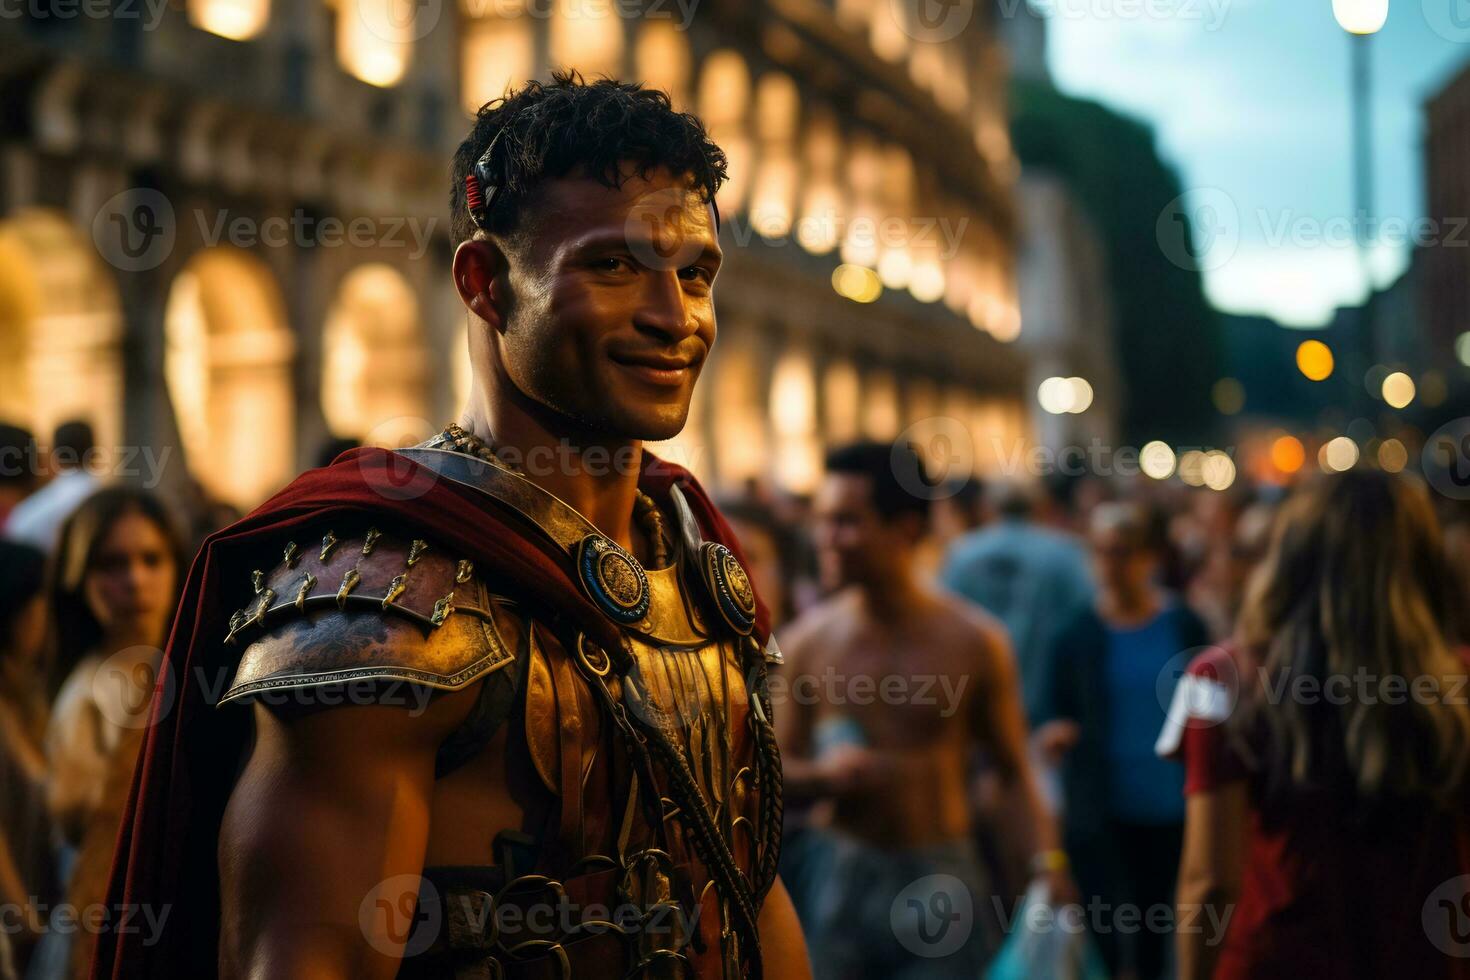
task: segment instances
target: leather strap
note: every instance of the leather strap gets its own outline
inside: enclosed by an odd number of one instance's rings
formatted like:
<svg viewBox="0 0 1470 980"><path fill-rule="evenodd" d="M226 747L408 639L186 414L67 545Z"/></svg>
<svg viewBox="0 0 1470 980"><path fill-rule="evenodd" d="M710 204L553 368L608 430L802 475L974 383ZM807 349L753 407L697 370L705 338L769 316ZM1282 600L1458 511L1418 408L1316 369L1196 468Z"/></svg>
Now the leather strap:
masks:
<svg viewBox="0 0 1470 980"><path fill-rule="evenodd" d="M601 534L593 524L566 502L502 465L453 450L415 447L396 450L397 454L427 468L442 478L492 497L516 511L539 528L568 556L575 557L578 544L590 534Z"/></svg>
<svg viewBox="0 0 1470 980"><path fill-rule="evenodd" d="M440 746L436 755L435 779L441 778L463 765L489 743L503 722L514 713L517 699L526 671L527 653L524 643L516 650L512 662L485 678L475 705L469 716Z"/></svg>

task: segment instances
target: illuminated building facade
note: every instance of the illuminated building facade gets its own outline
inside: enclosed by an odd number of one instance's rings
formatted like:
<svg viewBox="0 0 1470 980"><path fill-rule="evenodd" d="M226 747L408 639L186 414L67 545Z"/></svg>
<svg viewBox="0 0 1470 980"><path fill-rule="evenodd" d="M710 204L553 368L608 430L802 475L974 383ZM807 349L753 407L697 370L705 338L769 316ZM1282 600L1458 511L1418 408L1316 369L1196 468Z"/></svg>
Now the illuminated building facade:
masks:
<svg viewBox="0 0 1470 980"><path fill-rule="evenodd" d="M731 180L720 200L727 264L716 292L721 333L687 429L667 451L725 487L768 472L787 490L810 489L826 444L862 435L889 439L923 418L957 419L986 468L997 464L991 447L1025 435L1025 381L1014 265L1016 165L1005 128L1004 58L982 5L952 4L937 22L920 17L928 8L885 0L770 0L756 3L583 0L301 0L193 0L180 4L134 4L131 13L0 19L5 125L0 160L0 414L45 434L62 418L89 417L105 445L177 447L190 472L218 497L249 507L290 478L331 435L396 445L456 416L468 385L464 315L448 278L447 164L477 105L560 65L649 82L701 116L731 159Z"/></svg>

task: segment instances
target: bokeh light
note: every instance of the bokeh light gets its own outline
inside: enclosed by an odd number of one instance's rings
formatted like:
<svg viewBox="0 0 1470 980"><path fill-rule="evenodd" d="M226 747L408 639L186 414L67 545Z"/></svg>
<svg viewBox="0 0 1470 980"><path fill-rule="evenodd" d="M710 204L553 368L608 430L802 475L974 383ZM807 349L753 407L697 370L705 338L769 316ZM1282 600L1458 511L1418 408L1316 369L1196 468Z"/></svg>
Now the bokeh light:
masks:
<svg viewBox="0 0 1470 980"><path fill-rule="evenodd" d="M838 266L832 274L832 284L835 291L840 295L859 303L870 303L878 299L882 292L883 287L878 275L875 271L862 266L844 263Z"/></svg>
<svg viewBox="0 0 1470 980"><path fill-rule="evenodd" d="M1305 448L1300 440L1290 435L1282 435L1273 441L1270 451L1271 464L1283 474L1293 474L1299 471L1306 461Z"/></svg>
<svg viewBox="0 0 1470 980"><path fill-rule="evenodd" d="M1322 381L1331 376L1334 368L1334 357L1330 348L1323 342L1316 340L1306 340L1298 346L1296 354L1297 367L1304 376L1313 381Z"/></svg>
<svg viewBox="0 0 1470 980"><path fill-rule="evenodd" d="M1385 471L1395 473L1402 471L1408 462L1408 452L1401 440L1391 438L1383 441L1378 447L1377 456L1379 466Z"/></svg>
<svg viewBox="0 0 1470 980"><path fill-rule="evenodd" d="M1037 396L1040 407L1048 413L1058 415L1071 412L1075 397L1075 393L1067 378L1055 376L1045 379L1038 387Z"/></svg>
<svg viewBox="0 0 1470 980"><path fill-rule="evenodd" d="M1337 436L1324 444L1319 452L1319 463L1324 470L1331 472L1340 472L1348 470L1357 464L1360 456L1360 451L1357 443L1347 436Z"/></svg>
<svg viewBox="0 0 1470 980"><path fill-rule="evenodd" d="M1204 477L1203 470L1207 454L1199 450L1189 450L1179 458L1178 471L1180 479L1186 484L1193 487L1199 487L1204 485Z"/></svg>
<svg viewBox="0 0 1470 980"><path fill-rule="evenodd" d="M1200 466L1200 476L1205 486L1217 491L1224 491L1233 484L1236 476L1236 468L1234 462L1228 454L1221 450L1212 450L1205 454Z"/></svg>
<svg viewBox="0 0 1470 980"><path fill-rule="evenodd" d="M1145 475L1156 480L1165 480L1174 473L1176 465L1176 455L1171 447L1163 441L1155 440L1144 445L1140 451L1140 468Z"/></svg>
<svg viewBox="0 0 1470 980"><path fill-rule="evenodd" d="M1416 389L1413 379L1407 374L1401 371L1389 374L1383 381L1381 392L1384 401L1394 408L1401 409L1408 405L1413 401Z"/></svg>

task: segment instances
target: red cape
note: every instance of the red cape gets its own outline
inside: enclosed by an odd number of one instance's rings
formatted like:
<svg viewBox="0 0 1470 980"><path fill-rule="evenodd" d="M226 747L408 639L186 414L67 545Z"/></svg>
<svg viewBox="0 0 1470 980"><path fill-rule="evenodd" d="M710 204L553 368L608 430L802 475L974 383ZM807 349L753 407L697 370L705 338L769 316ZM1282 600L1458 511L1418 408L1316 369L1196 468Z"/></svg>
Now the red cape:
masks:
<svg viewBox="0 0 1470 980"><path fill-rule="evenodd" d="M149 945L146 930L108 932L100 937L92 971L93 979L215 975L220 914L216 857L217 833L248 732L246 711L215 708L214 702L233 673L240 651L221 645L229 615L245 601L251 569L274 567L292 533L334 522L340 527L373 524L384 532L447 541L491 578L506 581L562 610L592 637L608 647L617 645L618 628L587 600L569 572L570 561L546 541L530 539L496 502L387 450L365 447L345 453L327 467L307 471L243 519L207 538L192 565L163 659L150 727L140 755L113 865L108 904L115 918L129 908L133 925L146 921L138 910L149 906L155 916L168 912L161 939ZM724 542L744 562L733 532L690 473L645 451L639 486L656 499L666 499L670 485L679 484L706 539ZM763 647L769 635L769 610L757 599L756 637Z"/></svg>

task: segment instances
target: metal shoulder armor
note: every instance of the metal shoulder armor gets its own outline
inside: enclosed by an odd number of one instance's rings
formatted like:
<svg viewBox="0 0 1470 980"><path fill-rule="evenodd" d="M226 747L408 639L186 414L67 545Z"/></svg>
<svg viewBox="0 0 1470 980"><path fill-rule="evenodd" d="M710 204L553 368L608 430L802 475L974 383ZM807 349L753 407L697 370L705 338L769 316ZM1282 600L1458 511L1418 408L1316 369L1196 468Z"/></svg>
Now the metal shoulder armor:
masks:
<svg viewBox="0 0 1470 980"><path fill-rule="evenodd" d="M496 627L496 613L511 600L492 594L469 561L422 539L406 540L371 529L339 535L330 529L312 542L282 542L283 558L274 568L253 570L249 580L237 583L244 604L230 619L224 644L243 649L232 680L218 703L247 700L267 692L364 682L406 682L446 691L460 690L515 660Z"/></svg>

